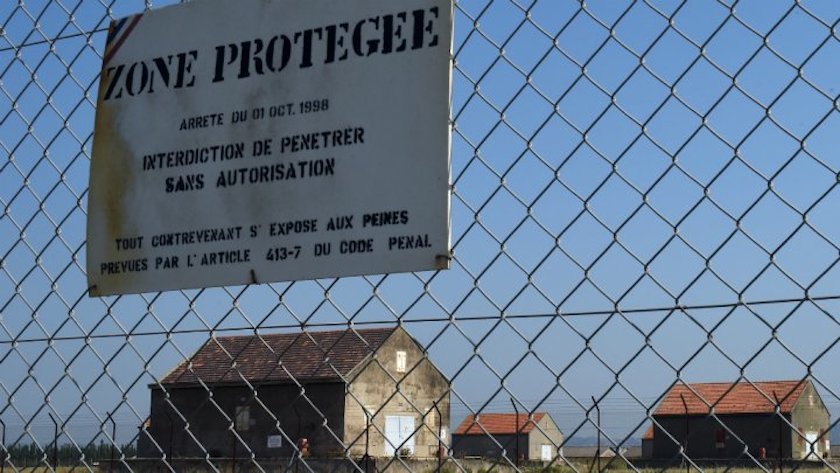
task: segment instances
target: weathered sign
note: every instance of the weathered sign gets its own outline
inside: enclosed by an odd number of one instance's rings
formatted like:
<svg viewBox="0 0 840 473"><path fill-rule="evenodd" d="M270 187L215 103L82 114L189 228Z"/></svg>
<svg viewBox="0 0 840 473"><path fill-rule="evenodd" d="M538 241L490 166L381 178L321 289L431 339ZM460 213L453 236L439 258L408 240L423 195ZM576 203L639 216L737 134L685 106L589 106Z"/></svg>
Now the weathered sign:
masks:
<svg viewBox="0 0 840 473"><path fill-rule="evenodd" d="M177 289L447 268L449 264L449 122L452 9L451 0L204 0L155 10L114 22L109 32L98 96L89 193L87 269L91 296Z"/></svg>
<svg viewBox="0 0 840 473"><path fill-rule="evenodd" d="M272 449L282 448L282 439L283 439L282 435L268 435L267 438L267 448Z"/></svg>

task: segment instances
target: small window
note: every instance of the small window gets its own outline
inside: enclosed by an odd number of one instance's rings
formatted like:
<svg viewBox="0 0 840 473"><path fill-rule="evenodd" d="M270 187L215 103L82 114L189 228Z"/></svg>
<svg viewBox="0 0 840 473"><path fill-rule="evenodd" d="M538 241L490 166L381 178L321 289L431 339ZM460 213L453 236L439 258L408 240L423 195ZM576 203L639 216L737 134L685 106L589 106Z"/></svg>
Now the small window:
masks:
<svg viewBox="0 0 840 473"><path fill-rule="evenodd" d="M407 353L404 351L396 351L396 371L399 373L406 373L407 357Z"/></svg>
<svg viewBox="0 0 840 473"><path fill-rule="evenodd" d="M249 407L246 406L236 407L235 426L236 431L248 431L250 424L250 416Z"/></svg>

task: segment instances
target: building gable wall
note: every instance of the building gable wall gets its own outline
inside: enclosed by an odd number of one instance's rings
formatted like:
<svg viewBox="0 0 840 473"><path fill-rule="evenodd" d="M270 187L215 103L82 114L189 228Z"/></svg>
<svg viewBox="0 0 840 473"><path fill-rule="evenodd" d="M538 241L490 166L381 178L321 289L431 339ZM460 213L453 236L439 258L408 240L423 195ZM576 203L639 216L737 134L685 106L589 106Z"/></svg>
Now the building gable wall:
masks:
<svg viewBox="0 0 840 473"><path fill-rule="evenodd" d="M830 415L820 396L812 384L808 384L792 410L791 417L793 426L804 435L809 434L819 437L815 446L817 457L822 456L826 451L830 433ZM794 459L801 459L811 453L811 446L802 435L794 433L791 439Z"/></svg>
<svg viewBox="0 0 840 473"><path fill-rule="evenodd" d="M370 456L377 457L386 455L385 433L387 416L410 416L414 418L416 432L414 436L414 458L433 458L437 455L439 444L437 433L442 425L445 430L445 444L449 444L450 408L449 382L425 356L424 352L404 330L396 329L392 335L382 344L373 357L349 375L344 407L345 415L345 442L350 448L351 456L363 457L367 451ZM397 373L397 351L406 352L406 373ZM365 408L373 414L369 424L366 419ZM436 401L439 414L433 407Z"/></svg>
<svg viewBox="0 0 840 473"><path fill-rule="evenodd" d="M551 446L551 451L552 458L557 456L559 447L563 440L563 436L558 427L549 414L545 414L540 420L535 428L528 434L528 458L532 460L540 460L542 455L542 445L546 444Z"/></svg>

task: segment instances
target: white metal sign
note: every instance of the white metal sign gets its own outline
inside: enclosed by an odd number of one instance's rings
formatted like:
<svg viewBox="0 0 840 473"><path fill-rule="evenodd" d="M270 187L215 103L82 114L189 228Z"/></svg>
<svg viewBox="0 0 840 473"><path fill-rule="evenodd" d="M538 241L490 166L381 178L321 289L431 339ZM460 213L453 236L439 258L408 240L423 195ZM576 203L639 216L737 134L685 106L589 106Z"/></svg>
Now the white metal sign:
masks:
<svg viewBox="0 0 840 473"><path fill-rule="evenodd" d="M267 438L267 448L272 449L281 448L282 446L282 436L280 435L269 435Z"/></svg>
<svg viewBox="0 0 840 473"><path fill-rule="evenodd" d="M114 22L109 33L98 95L89 198L87 269L91 296L340 276L448 268L449 262L449 122L452 7L451 0L204 0L155 10Z"/></svg>

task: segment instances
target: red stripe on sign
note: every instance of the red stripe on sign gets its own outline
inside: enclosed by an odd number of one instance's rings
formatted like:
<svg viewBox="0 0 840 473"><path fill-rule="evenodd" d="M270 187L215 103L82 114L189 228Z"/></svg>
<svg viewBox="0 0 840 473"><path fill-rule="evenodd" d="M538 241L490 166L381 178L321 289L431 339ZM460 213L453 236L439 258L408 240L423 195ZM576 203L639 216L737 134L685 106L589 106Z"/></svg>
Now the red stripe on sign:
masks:
<svg viewBox="0 0 840 473"><path fill-rule="evenodd" d="M142 17L142 14L136 15L132 18L130 23L123 34L119 38L112 47L106 54L104 60L104 64L107 65L113 57L114 55L120 48L124 42L139 22Z"/></svg>

